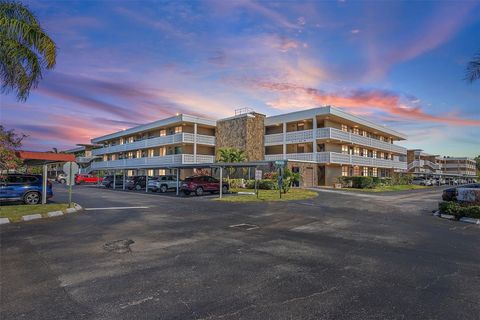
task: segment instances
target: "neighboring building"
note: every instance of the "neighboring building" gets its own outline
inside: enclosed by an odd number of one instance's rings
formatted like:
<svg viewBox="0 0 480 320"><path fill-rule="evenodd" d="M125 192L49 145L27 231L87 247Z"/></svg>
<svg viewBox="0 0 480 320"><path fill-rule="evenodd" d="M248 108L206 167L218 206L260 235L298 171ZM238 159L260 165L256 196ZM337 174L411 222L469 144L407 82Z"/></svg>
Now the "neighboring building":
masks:
<svg viewBox="0 0 480 320"><path fill-rule="evenodd" d="M407 150L408 172L413 173L439 174L443 173L442 172L442 164L440 160L440 155L435 155L429 154L420 149L415 149L411 150Z"/></svg>
<svg viewBox="0 0 480 320"><path fill-rule="evenodd" d="M195 166L206 167L215 162L215 156L219 148L232 147L244 150L248 161L264 161L266 165L278 160L286 160L292 170L301 173L303 186L332 185L337 182L338 176L357 175L387 177L396 171L403 171L407 170L406 149L393 143L396 141L405 140L406 136L384 126L332 107L322 107L270 117L248 110L235 116L217 121L188 115L180 115L146 124L93 139L92 144L103 146L92 151L92 156L100 157L100 161L93 161L89 170L126 170L127 174L144 174L153 175L162 174L171 168L181 168L183 177L193 173Z"/></svg>
<svg viewBox="0 0 480 320"><path fill-rule="evenodd" d="M447 177L460 177L469 179L476 177L476 163L473 158L463 157L441 157L443 156L429 154L420 149L407 150L408 172L413 174L427 176L438 177L442 176Z"/></svg>
<svg viewBox="0 0 480 320"><path fill-rule="evenodd" d="M443 173L448 175L449 174L454 174L461 175L469 177L476 177L476 162L473 158L463 157L447 157L439 158L439 164L440 162L443 169Z"/></svg>

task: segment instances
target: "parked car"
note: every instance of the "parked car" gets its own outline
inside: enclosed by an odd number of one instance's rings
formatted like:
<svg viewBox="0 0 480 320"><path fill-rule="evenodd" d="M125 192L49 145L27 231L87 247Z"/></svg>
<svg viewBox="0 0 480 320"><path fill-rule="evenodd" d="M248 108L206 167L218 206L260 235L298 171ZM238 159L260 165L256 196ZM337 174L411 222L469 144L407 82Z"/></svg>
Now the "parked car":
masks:
<svg viewBox="0 0 480 320"><path fill-rule="evenodd" d="M172 175L163 175L165 176L161 176L155 177L148 181L148 190L150 190L154 192L160 192L164 193L168 191L170 189L175 189L177 186L177 180L176 176ZM179 181L179 188L181 185L182 181Z"/></svg>
<svg viewBox="0 0 480 320"><path fill-rule="evenodd" d="M181 185L181 190L184 194L188 195L193 192L198 196L202 195L206 192L220 192L220 182L216 178L209 176L193 176L185 179ZM222 182L222 192L227 193L229 189L229 184L226 182Z"/></svg>
<svg viewBox="0 0 480 320"><path fill-rule="evenodd" d="M103 178L89 174L76 174L74 179L75 183L75 184L92 183L98 183L102 181L103 179Z"/></svg>
<svg viewBox="0 0 480 320"><path fill-rule="evenodd" d="M67 181L67 175L63 173L61 173L57 175L56 180L58 183L65 184Z"/></svg>
<svg viewBox="0 0 480 320"><path fill-rule="evenodd" d="M26 204L40 204L42 197L42 175L14 174L9 174L7 175L0 176L0 201L22 201ZM52 183L47 180L47 198L51 198L53 195Z"/></svg>
<svg viewBox="0 0 480 320"><path fill-rule="evenodd" d="M456 201L457 191L458 186L453 188L450 188L443 190L442 197L443 200L446 201ZM468 184L461 187L465 188L480 188L480 183L477 183L473 184Z"/></svg>
<svg viewBox="0 0 480 320"><path fill-rule="evenodd" d="M146 177L144 176L134 176L132 177L128 177L128 179L126 181L126 188L130 190L134 190L133 189L137 190L141 190L146 188ZM149 180L154 178L152 177L148 177Z"/></svg>
<svg viewBox="0 0 480 320"><path fill-rule="evenodd" d="M109 175L102 178L102 185L106 187L107 188L113 188L113 184L114 180L113 175ZM118 187L122 188L123 186L123 176L121 175L117 175L115 178L115 187L118 188Z"/></svg>
<svg viewBox="0 0 480 320"><path fill-rule="evenodd" d="M428 179L423 178L419 177L415 177L414 179L413 177L412 184L416 185L429 186L433 185L432 184L432 182Z"/></svg>

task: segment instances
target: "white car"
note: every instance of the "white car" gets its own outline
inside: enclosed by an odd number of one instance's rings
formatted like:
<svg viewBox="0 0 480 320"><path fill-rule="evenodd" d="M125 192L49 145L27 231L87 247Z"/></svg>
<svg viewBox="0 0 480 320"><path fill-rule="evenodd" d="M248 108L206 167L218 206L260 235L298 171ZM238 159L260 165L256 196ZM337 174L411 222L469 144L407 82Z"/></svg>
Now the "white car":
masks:
<svg viewBox="0 0 480 320"><path fill-rule="evenodd" d="M155 177L148 181L148 189L149 191L165 193L166 192L170 189L174 189L177 187L177 183L176 176L172 175L163 175L165 176L161 176ZM181 185L181 181L178 182L178 187L182 186Z"/></svg>

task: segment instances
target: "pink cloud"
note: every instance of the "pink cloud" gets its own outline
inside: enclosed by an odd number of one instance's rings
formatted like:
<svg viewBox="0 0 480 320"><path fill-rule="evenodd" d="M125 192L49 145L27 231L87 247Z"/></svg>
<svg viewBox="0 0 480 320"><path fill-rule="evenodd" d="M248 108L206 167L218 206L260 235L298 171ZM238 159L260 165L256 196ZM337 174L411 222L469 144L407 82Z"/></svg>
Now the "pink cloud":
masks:
<svg viewBox="0 0 480 320"><path fill-rule="evenodd" d="M287 109L294 107L306 107L302 105L295 104L299 101L309 102L312 105L332 105L362 112L365 110L375 110L385 112L399 119L434 122L460 126L480 126L480 120L462 118L454 114L444 115L432 115L425 112L419 107L413 107L406 104L401 96L393 92L382 90L352 90L345 93L329 92L324 92L318 89L310 88L288 83L258 82L253 84L257 89L280 93L281 95L279 99L268 104L274 108ZM288 100L293 96L294 100ZM282 99L286 97L286 101Z"/></svg>

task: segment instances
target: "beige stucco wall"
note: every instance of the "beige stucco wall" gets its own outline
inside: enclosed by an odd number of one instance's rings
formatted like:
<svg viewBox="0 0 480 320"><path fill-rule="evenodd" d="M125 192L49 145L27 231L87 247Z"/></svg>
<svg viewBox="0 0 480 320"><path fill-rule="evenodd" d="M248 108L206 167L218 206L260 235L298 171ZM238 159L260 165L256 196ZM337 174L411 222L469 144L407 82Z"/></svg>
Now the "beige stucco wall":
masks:
<svg viewBox="0 0 480 320"><path fill-rule="evenodd" d="M341 129L341 124L337 122L332 121L328 119L325 119L324 122L324 126L326 127L330 127L334 128Z"/></svg>
<svg viewBox="0 0 480 320"><path fill-rule="evenodd" d="M324 143L325 147L325 151L330 152L342 152L342 145L338 144L330 143Z"/></svg>
<svg viewBox="0 0 480 320"><path fill-rule="evenodd" d="M328 186L332 186L336 183L338 183L338 177L342 176L341 175L341 166L331 165L327 165L325 171L325 185Z"/></svg>

